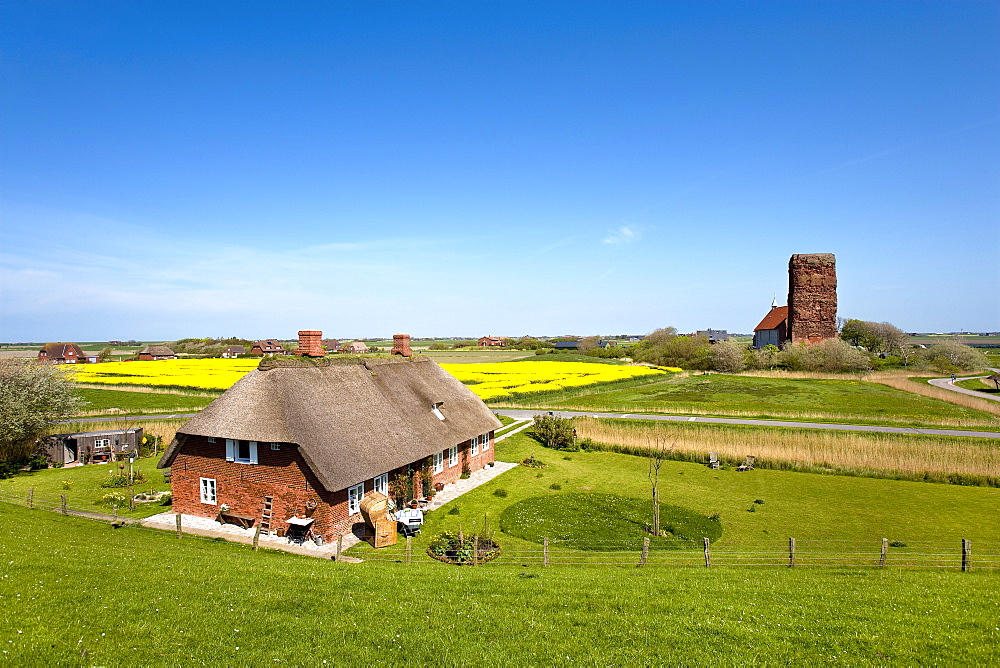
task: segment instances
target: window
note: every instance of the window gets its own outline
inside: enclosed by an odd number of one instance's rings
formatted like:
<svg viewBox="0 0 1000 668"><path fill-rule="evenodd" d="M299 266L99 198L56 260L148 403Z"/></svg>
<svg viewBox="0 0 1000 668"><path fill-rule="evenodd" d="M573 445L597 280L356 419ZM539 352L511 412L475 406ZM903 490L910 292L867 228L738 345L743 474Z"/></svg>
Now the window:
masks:
<svg viewBox="0 0 1000 668"><path fill-rule="evenodd" d="M479 437L477 436L470 439L470 456L476 456L479 452Z"/></svg>
<svg viewBox="0 0 1000 668"><path fill-rule="evenodd" d="M444 450L439 452L435 452L433 456L433 473L441 473L444 469Z"/></svg>
<svg viewBox="0 0 1000 668"><path fill-rule="evenodd" d="M226 460L242 463L258 464L258 445L256 441L250 441L230 439L226 439Z"/></svg>
<svg viewBox="0 0 1000 668"><path fill-rule="evenodd" d="M448 451L448 466L452 467L458 464L458 446L456 445L450 447Z"/></svg>
<svg viewBox="0 0 1000 668"><path fill-rule="evenodd" d="M376 476L373 481L373 491L388 495L388 472L379 476Z"/></svg>
<svg viewBox="0 0 1000 668"><path fill-rule="evenodd" d="M202 503L215 505L217 501L216 490L216 480L208 478L200 478L200 497Z"/></svg>
<svg viewBox="0 0 1000 668"><path fill-rule="evenodd" d="M438 419L443 421L446 419L442 411L443 402L437 402L432 405L432 412Z"/></svg>
<svg viewBox="0 0 1000 668"><path fill-rule="evenodd" d="M490 446L490 433L485 433L480 438L482 451L488 450Z"/></svg>
<svg viewBox="0 0 1000 668"><path fill-rule="evenodd" d="M98 451L108 449L110 445L110 439L106 438L102 439L94 439L94 449Z"/></svg>
<svg viewBox="0 0 1000 668"><path fill-rule="evenodd" d="M348 488L348 513L351 515L357 514L360 510L360 506L361 500L364 495L364 483L359 484Z"/></svg>
<svg viewBox="0 0 1000 668"><path fill-rule="evenodd" d="M270 444L270 449L273 450L280 450L280 443L277 443L273 442L271 443Z"/></svg>
<svg viewBox="0 0 1000 668"><path fill-rule="evenodd" d="M209 443L216 443L216 437L207 437L208 444Z"/></svg>

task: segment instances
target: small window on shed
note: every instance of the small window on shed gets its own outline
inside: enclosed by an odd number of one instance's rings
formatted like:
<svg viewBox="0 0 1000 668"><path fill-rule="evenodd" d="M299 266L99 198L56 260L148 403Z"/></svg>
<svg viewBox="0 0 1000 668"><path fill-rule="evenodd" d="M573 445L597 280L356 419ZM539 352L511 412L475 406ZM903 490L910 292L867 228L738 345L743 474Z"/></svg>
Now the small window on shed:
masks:
<svg viewBox="0 0 1000 668"><path fill-rule="evenodd" d="M432 405L432 411L435 416L440 420L444 421L446 419L442 411L443 402L437 402Z"/></svg>

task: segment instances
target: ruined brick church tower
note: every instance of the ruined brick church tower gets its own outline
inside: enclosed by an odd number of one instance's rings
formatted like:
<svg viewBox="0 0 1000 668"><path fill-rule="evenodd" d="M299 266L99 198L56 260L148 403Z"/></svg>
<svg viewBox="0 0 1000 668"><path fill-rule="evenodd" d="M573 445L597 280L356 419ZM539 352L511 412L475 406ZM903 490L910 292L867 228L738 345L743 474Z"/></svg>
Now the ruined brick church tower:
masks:
<svg viewBox="0 0 1000 668"><path fill-rule="evenodd" d="M818 254L793 254L789 261L788 324L787 337L794 343L814 343L827 339L837 337L837 286L835 256L829 252Z"/></svg>

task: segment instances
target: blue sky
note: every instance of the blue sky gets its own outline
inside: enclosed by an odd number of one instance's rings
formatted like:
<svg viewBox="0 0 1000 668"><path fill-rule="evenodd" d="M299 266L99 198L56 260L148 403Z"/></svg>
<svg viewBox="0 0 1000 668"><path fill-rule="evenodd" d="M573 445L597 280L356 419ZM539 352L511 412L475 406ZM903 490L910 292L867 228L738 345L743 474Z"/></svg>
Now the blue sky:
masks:
<svg viewBox="0 0 1000 668"><path fill-rule="evenodd" d="M297 329L316 328L337 337L644 333L656 328L753 330L776 294L784 304L790 254L830 251L838 256L840 316L892 322L910 331L1000 330L1000 4L993 2L697 2L171 3L10 1L0 4L0 341L166 339L190 336L294 337Z"/></svg>

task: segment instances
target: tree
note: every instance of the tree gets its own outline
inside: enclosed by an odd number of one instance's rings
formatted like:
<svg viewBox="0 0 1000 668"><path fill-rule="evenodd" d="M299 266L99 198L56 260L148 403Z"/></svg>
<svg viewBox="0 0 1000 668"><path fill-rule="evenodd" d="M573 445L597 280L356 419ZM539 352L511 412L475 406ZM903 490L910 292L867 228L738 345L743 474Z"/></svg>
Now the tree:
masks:
<svg viewBox="0 0 1000 668"><path fill-rule="evenodd" d="M44 365L12 358L0 358L0 463L27 459L35 451L35 442L56 419L73 413L83 402L75 396L73 386L62 368L54 365Z"/></svg>
<svg viewBox="0 0 1000 668"><path fill-rule="evenodd" d="M575 450L574 431L571 419L550 415L542 415L534 416L534 426L527 432L531 437L540 442L543 446L555 449L568 450Z"/></svg>
<svg viewBox="0 0 1000 668"><path fill-rule="evenodd" d="M600 341L599 337L594 336L582 338L578 342L578 350L582 353L586 353L598 347Z"/></svg>
<svg viewBox="0 0 1000 668"><path fill-rule="evenodd" d="M650 453L648 457L648 476L651 485L652 507L652 524L651 531L654 536L660 536L660 508L658 490L658 481L660 470L664 462L673 450L673 444L668 449L663 441L656 437L655 443L648 443L648 449Z"/></svg>
<svg viewBox="0 0 1000 668"><path fill-rule="evenodd" d="M728 373L735 373L744 369L746 365L746 346L733 340L724 340L712 345L711 352L712 368L715 370Z"/></svg>
<svg viewBox="0 0 1000 668"><path fill-rule="evenodd" d="M981 352L968 346L952 341L943 341L932 346L926 353L927 360L937 369L943 371L976 370L988 367L989 363L985 355Z"/></svg>
<svg viewBox="0 0 1000 668"><path fill-rule="evenodd" d="M106 346L99 353L97 358L98 362L107 362L111 361L113 350L112 346Z"/></svg>

